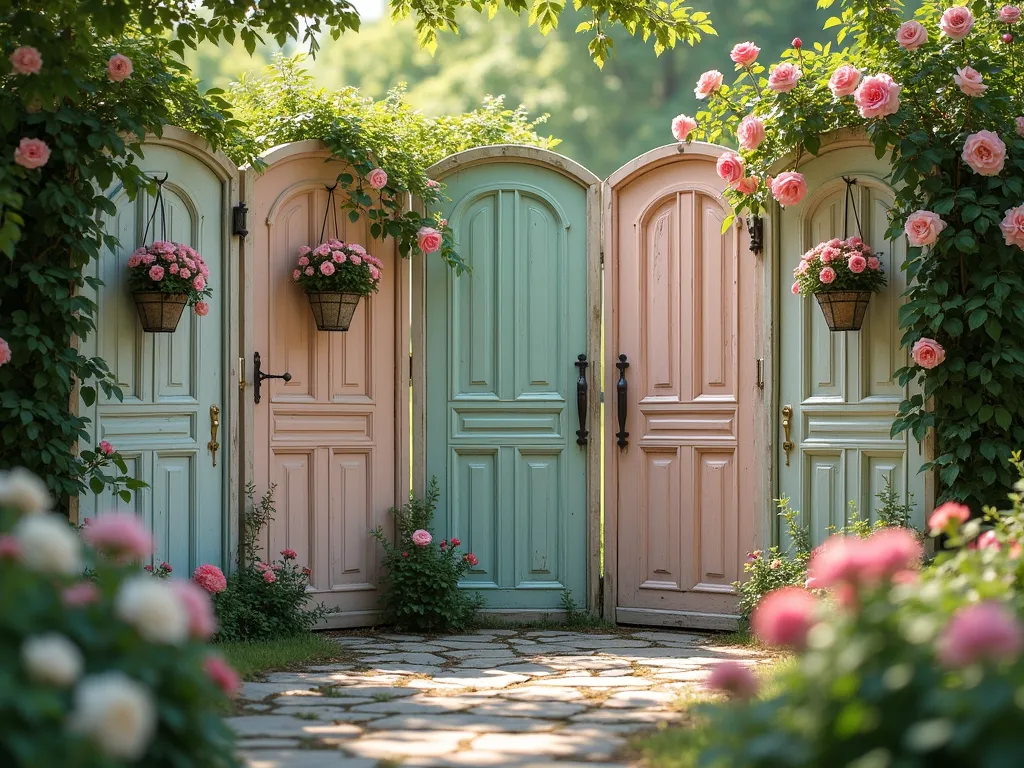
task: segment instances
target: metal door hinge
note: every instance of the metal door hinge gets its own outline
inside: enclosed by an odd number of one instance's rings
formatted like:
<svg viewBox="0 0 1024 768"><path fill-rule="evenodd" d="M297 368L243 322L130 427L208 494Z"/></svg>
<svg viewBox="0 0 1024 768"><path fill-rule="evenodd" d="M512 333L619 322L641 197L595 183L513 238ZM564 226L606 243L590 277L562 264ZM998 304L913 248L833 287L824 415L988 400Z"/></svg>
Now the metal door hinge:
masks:
<svg viewBox="0 0 1024 768"><path fill-rule="evenodd" d="M764 389L764 358L757 358L756 363L756 379L757 387L762 390Z"/></svg>
<svg viewBox="0 0 1024 768"><path fill-rule="evenodd" d="M604 266L605 260L605 255L603 247L600 251L600 264Z"/></svg>
<svg viewBox="0 0 1024 768"><path fill-rule="evenodd" d="M410 353L409 358L409 382L411 386L413 379L413 355L414 354Z"/></svg>

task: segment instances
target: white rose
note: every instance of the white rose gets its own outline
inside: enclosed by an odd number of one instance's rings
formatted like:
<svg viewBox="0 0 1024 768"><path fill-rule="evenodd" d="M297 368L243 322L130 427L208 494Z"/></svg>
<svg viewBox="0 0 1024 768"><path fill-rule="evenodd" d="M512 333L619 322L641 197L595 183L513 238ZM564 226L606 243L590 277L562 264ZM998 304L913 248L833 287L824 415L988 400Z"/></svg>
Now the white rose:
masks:
<svg viewBox="0 0 1024 768"><path fill-rule="evenodd" d="M61 687L69 687L81 676L83 668L83 657L78 647L65 636L53 633L29 637L21 646L21 658L30 678L36 682Z"/></svg>
<svg viewBox="0 0 1024 768"><path fill-rule="evenodd" d="M107 672L85 678L75 691L75 705L69 721L70 729L90 737L108 756L131 761L139 760L146 753L157 724L156 709L151 694L143 685L120 672Z"/></svg>
<svg viewBox="0 0 1024 768"><path fill-rule="evenodd" d="M181 644L187 639L189 628L187 612L169 584L148 576L139 576L126 581L121 586L115 601L115 611L118 617L135 627L142 637L151 642L166 644Z"/></svg>
<svg viewBox="0 0 1024 768"><path fill-rule="evenodd" d="M14 534L20 543L22 551L20 561L28 569L43 572L71 575L80 575L83 569L80 537L63 517L54 514L30 515L22 518L14 528Z"/></svg>
<svg viewBox="0 0 1024 768"><path fill-rule="evenodd" d="M12 507L24 513L31 514L52 509L52 498L45 483L37 476L29 470L20 467L6 471L0 472L0 507Z"/></svg>

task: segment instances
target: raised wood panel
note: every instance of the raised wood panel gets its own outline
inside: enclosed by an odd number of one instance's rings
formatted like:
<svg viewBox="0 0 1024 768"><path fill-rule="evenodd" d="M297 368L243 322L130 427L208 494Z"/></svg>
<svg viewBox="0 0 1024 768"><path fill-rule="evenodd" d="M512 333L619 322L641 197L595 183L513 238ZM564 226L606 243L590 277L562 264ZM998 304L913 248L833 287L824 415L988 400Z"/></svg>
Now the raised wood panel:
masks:
<svg viewBox="0 0 1024 768"><path fill-rule="evenodd" d="M517 539L515 548L516 558L517 587L533 582L559 582L561 577L562 523L559 507L564 497L562 476L564 471L561 450L548 453L535 450L518 449L516 456L516 497L518 502L515 510Z"/></svg>
<svg viewBox="0 0 1024 768"><path fill-rule="evenodd" d="M701 254L695 265L698 272L694 283L701 289L694 292L698 302L694 307L692 348L694 352L693 361L701 363L693 373L694 399L736 399L737 312L736 279L738 254L733 246L733 234L720 232L726 213L720 200L714 200L705 195L698 194L693 197L700 219L700 226L693 228L694 237L700 239L692 245L694 253Z"/></svg>
<svg viewBox="0 0 1024 768"><path fill-rule="evenodd" d="M304 245L315 246L318 213L316 189L299 192L281 206L273 221L268 222L271 240L268 269L272 270L268 279L269 300L266 306L272 328L281 332L273 334L274 342L270 356L265 348L261 351L265 373L289 372L291 381L273 380L263 382L265 397L302 401L315 400L321 395L316 389L317 335L307 300L291 281L291 273L296 266L299 248Z"/></svg>
<svg viewBox="0 0 1024 768"><path fill-rule="evenodd" d="M330 540L340 542L332 549L330 561L330 583L332 589L362 587L372 589L371 579L376 570L375 543L367 534L374 526L374 510L377 506L373 497L371 459L369 453L334 450L330 454L329 507L327 534Z"/></svg>
<svg viewBox="0 0 1024 768"><path fill-rule="evenodd" d="M461 353L452 360L454 397L467 396L498 396L499 313L504 305L500 283L498 258L500 229L498 222L501 216L502 193L494 192L477 197L466 209L461 237L466 244L464 255L472 271L463 277L448 276L452 289L453 345Z"/></svg>
<svg viewBox="0 0 1024 768"><path fill-rule="evenodd" d="M697 495L692 508L701 516L695 527L700 533L699 555L696 591L732 591L732 584L740 578L741 572L740 565L735 555L738 545L738 523L740 512L738 505L737 490L739 486L734 452L699 451L695 452L697 482L696 487Z"/></svg>
<svg viewBox="0 0 1024 768"><path fill-rule="evenodd" d="M685 397L681 390L679 336L683 333L683 310L680 305L686 298L686 294L680 295L679 285L682 279L690 280L691 275L681 276L680 267L672 255L677 251L681 231L692 231L691 213L682 196L672 195L664 200L643 225L641 238L644 269L639 305L644 313L646 327L659 328L662 332L645 337L640 383L645 398L662 398L677 400Z"/></svg>
<svg viewBox="0 0 1024 768"><path fill-rule="evenodd" d="M626 524L639 525L642 545L640 553L642 581L639 589L668 589L677 590L683 588L681 533L682 529L683 491L682 449L670 450L643 450L640 485L642 494L637 519Z"/></svg>
<svg viewBox="0 0 1024 768"><path fill-rule="evenodd" d="M313 572L310 582L315 588L322 588L327 583L326 560L318 554L312 519L316 502L314 495L314 481L316 474L315 454L311 451L306 452L282 450L275 450L270 458L270 482L275 483L275 517L264 533L266 544L263 556L268 559L276 559L282 549L290 548L296 551L299 561L307 563Z"/></svg>
<svg viewBox="0 0 1024 768"><path fill-rule="evenodd" d="M809 517L812 541L820 542L827 538L829 526L840 528L845 524L846 517L844 456L843 452L816 452L806 451L804 455L806 468L807 488L804 496L810 500L812 512Z"/></svg>
<svg viewBox="0 0 1024 768"><path fill-rule="evenodd" d="M155 453L152 486L153 503L151 524L153 532L158 543L155 558L160 561L191 564L195 562L193 536L195 509L195 455L183 455L167 453Z"/></svg>
<svg viewBox="0 0 1024 768"><path fill-rule="evenodd" d="M456 450L452 456L454 477L449 535L462 541L465 550L477 555L480 563L463 578L475 587L486 585L499 586L498 568L502 557L507 557L507 548L499 548L498 493L499 487L498 450L472 451Z"/></svg>
<svg viewBox="0 0 1024 768"><path fill-rule="evenodd" d="M120 255L130 250L130 245L136 242L136 230L143 213L141 208L129 201L125 193L115 196L116 213L107 218L105 231L117 237L122 245L113 252L105 248L97 265L97 277L104 282L97 295L97 352L106 362L127 403L144 400L142 358L145 338L137 333L138 322L134 304L128 299L126 256L123 260ZM100 392L100 402L116 402L116 398L108 398Z"/></svg>
<svg viewBox="0 0 1024 768"><path fill-rule="evenodd" d="M460 406L452 409L451 435L453 439L513 438L518 439L526 438L559 440L563 438L562 420L563 412L562 408L552 409L534 408L528 409L520 409L512 413L494 408L483 409L479 408L473 409Z"/></svg>
<svg viewBox="0 0 1024 768"><path fill-rule="evenodd" d="M862 398L884 398L893 401L901 401L903 392L893 374L907 363L906 351L900 346L902 334L898 313L906 283L901 266L906 258L906 242L903 236L893 241L885 239L888 226L888 210L892 198L872 188L865 188L861 198L867 209L867 228L864 237L880 252L889 285L873 297L869 304L862 335L869 343L861 343Z"/></svg>

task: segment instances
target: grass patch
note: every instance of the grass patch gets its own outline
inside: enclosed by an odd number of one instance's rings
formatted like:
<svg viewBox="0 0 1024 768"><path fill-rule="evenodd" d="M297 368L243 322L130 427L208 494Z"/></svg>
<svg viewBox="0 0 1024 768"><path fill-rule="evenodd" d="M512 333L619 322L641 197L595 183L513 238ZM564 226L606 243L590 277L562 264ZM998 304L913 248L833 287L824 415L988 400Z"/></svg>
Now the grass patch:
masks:
<svg viewBox="0 0 1024 768"><path fill-rule="evenodd" d="M342 647L325 637L314 633L306 633L295 637L261 642L225 642L216 646L230 664L237 670L244 680L253 680L263 673L275 671L286 671L302 667L309 664L345 661Z"/></svg>
<svg viewBox="0 0 1024 768"><path fill-rule="evenodd" d="M709 645L720 646L737 646L757 648L763 647L761 643L751 631L748 624L744 623L739 630L731 632L722 632L711 634L707 641Z"/></svg>

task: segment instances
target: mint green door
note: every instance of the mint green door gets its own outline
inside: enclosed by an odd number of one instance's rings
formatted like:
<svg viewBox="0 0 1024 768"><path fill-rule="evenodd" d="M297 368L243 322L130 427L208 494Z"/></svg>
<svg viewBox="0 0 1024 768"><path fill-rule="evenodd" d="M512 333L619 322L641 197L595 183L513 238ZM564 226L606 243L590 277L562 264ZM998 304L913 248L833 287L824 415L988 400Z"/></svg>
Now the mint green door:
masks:
<svg viewBox="0 0 1024 768"><path fill-rule="evenodd" d="M468 574L464 586L482 593L490 610L559 610L564 590L570 590L578 605L586 602L587 558L587 447L577 446L576 361L587 349L587 187L548 164L506 157L459 164L443 179L449 201L442 210L454 232L457 249L473 270L457 278L437 256L427 257L425 288L426 477L436 476L441 492L435 535L459 538L480 560Z"/></svg>

